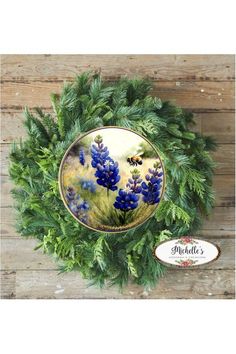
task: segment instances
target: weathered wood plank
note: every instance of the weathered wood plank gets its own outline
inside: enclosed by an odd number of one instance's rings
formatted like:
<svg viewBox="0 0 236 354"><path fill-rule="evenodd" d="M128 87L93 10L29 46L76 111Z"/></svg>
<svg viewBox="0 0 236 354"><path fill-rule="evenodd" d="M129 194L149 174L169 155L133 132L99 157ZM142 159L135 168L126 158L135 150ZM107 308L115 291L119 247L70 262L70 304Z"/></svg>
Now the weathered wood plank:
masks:
<svg viewBox="0 0 236 354"><path fill-rule="evenodd" d="M231 82L185 82L181 81L176 83L170 82L164 83L166 82L155 83L151 95L159 97L164 101L168 100L171 102L183 108L198 112L213 111L221 111L234 110L234 87Z"/></svg>
<svg viewBox="0 0 236 354"><path fill-rule="evenodd" d="M234 110L234 82L188 82L184 81L178 82L158 82L160 81L154 83L153 90L151 93L153 96L157 96L164 100L168 100L184 108L199 111L206 111L210 110L217 111ZM2 111L9 111L22 110L25 106L29 106L31 108L38 106L48 109L51 107L50 96L51 92L60 93L62 88L62 82L29 82L25 83L19 82L7 82L2 82Z"/></svg>
<svg viewBox="0 0 236 354"><path fill-rule="evenodd" d="M231 206L235 206L235 176L233 175L215 175L213 181L213 188L215 192L215 206L226 206L224 207Z"/></svg>
<svg viewBox="0 0 236 354"><path fill-rule="evenodd" d="M235 144L235 113L225 113L215 112L213 113L196 113L195 116L196 125L195 130L205 135L209 135L215 138L217 143L225 144L226 143L230 143Z"/></svg>
<svg viewBox="0 0 236 354"><path fill-rule="evenodd" d="M27 132L24 126L24 116L23 112L2 112L1 117L1 130L2 130L0 139L0 143L7 143L18 142L22 139L27 138ZM191 129L196 132L201 132L201 114L196 114L195 121L196 125L191 125ZM230 137L230 131L229 134L225 134L226 139L231 140L222 142L230 142L234 143L234 140ZM233 126L233 120L229 121L226 129L233 129L232 124ZM233 114L230 113L223 113L226 117ZM222 129L224 130L224 120L222 125L223 125ZM209 116L212 116L212 113L208 113ZM52 112L51 110L47 110L47 112ZM214 115L217 114L219 113L214 113Z"/></svg>
<svg viewBox="0 0 236 354"><path fill-rule="evenodd" d="M168 270L163 278L159 282L156 288L151 291L145 291L139 286L131 284L121 292L117 289L113 287L107 287L101 290L93 286L89 288L86 281L82 279L79 273L75 272L60 275L55 271L16 271L16 293L15 297L18 299L77 299L112 298L116 299L121 298L131 298L148 299L167 298L171 299L175 298L184 299L213 299L215 298L234 299L234 272L231 270L190 270L177 269L179 270Z"/></svg>
<svg viewBox="0 0 236 354"><path fill-rule="evenodd" d="M217 167L215 171L216 174L225 175L233 175L234 173L235 153L234 149L235 145L233 144L219 144L217 149L216 151L212 153L214 160L217 164ZM0 144L1 162L1 175L8 175L8 168L9 162L8 158L11 148L11 144Z"/></svg>
<svg viewBox="0 0 236 354"><path fill-rule="evenodd" d="M0 144L0 148L1 164L1 174L2 176L6 176L8 175L9 161L9 154L11 150L11 144Z"/></svg>
<svg viewBox="0 0 236 354"><path fill-rule="evenodd" d="M216 198L215 206L235 206L235 193L234 182L235 180L234 175L214 175L213 186ZM1 207L10 207L14 205L14 201L11 195L11 190L15 187L13 183L8 176L1 176L1 186L2 194L1 203Z"/></svg>
<svg viewBox="0 0 236 354"><path fill-rule="evenodd" d="M34 252L35 240L19 238L14 228L15 216L13 209L5 207L13 204L9 194L11 187L6 177L3 177L3 185L2 234L8 237L2 239L2 264L7 270L2 271L2 298L195 298L234 298L234 271L226 269L233 267L234 231L234 223L233 176L223 176L227 174L234 174L234 135L234 115L230 112L234 110L234 56L228 55L193 56L155 55L71 55L67 56L47 55L10 55L3 57L2 76L3 86L2 102L4 111L2 127L3 131L2 142L7 143L25 136L22 124L23 116L20 110L27 104L32 108L38 104L51 110L49 95L51 91L61 92L63 80L72 80L76 74L88 70L100 71L105 80L112 81L124 75L131 77L135 75L142 77L147 76L155 83L152 94L173 102L187 109L198 112L196 117L197 125L194 129L208 135L213 135L219 143L230 145L220 145L218 150L213 155L218 164L214 184L217 194L216 205L222 205L226 207L217 207L209 219L204 222L204 229L198 234L220 245L223 251L221 257L214 263L210 264L203 269L187 271L181 270L169 270L156 289L151 292L145 292L138 286L130 285L122 294L112 287L101 291L95 288L87 288L87 282L83 281L78 273L59 275L55 269L56 265L50 257L42 254L41 250ZM3 175L7 176L7 157L10 145L5 144L3 156ZM224 269L225 270L209 270L213 267Z"/></svg>
<svg viewBox="0 0 236 354"><path fill-rule="evenodd" d="M198 231L197 234L198 237L209 238L207 239L213 238L221 238L219 239L228 238L235 238L235 230L230 230L212 229L202 229Z"/></svg>
<svg viewBox="0 0 236 354"><path fill-rule="evenodd" d="M42 250L34 250L34 248L40 243L36 240L31 238L26 239L21 237L19 238L1 238L1 270L13 270L42 269L46 270L53 269L53 270L58 269L58 264L55 259L51 256L44 254ZM230 266L226 267L229 268Z"/></svg>
<svg viewBox="0 0 236 354"><path fill-rule="evenodd" d="M230 230L218 229L214 228L210 229L206 229L202 228L204 229L199 230L197 234L197 235L201 237L214 238L221 238L219 239L226 238L231 238L235 237L235 231L233 228ZM19 238L17 237L21 236L17 233L13 222L9 222L5 220L2 220L2 224L0 224L0 233L1 237Z"/></svg>
<svg viewBox="0 0 236 354"><path fill-rule="evenodd" d="M11 181L9 176L1 176L1 180L0 178L1 184L1 193L2 191L1 198L1 207L10 207L14 205L14 201L11 194L11 191L14 186L13 182Z"/></svg>
<svg viewBox="0 0 236 354"><path fill-rule="evenodd" d="M14 238L5 238L5 237L1 239L1 270L58 270L58 262L49 255L44 254L41 249L34 251L34 248L38 245L38 241L34 239ZM227 238L220 240L219 238L213 239L215 238L204 238L204 240L209 240L213 242L220 247L221 251L220 257L215 261L207 265L204 265L199 268L203 269L234 269L234 256L235 240L231 238Z"/></svg>
<svg viewBox="0 0 236 354"><path fill-rule="evenodd" d="M2 218L0 226L0 233L1 237L10 237L14 238L19 237L19 234L18 234L14 225L15 224L10 222L10 223L6 221ZM0 209L1 213L3 212Z"/></svg>
<svg viewBox="0 0 236 354"><path fill-rule="evenodd" d="M234 207L217 207L213 209L212 214L204 221L203 225L202 230L199 231L199 235L209 237L229 237L235 235L235 212ZM8 237L14 237L18 236L14 226L16 222L16 213L15 209L3 207L1 210L1 217L2 215L1 224L1 235Z"/></svg>
<svg viewBox="0 0 236 354"><path fill-rule="evenodd" d="M10 208L2 208L0 209L1 215L1 235L4 236L8 236L8 234L12 234L13 236L17 233L13 233L16 223L16 211L14 208L8 207Z"/></svg>
<svg viewBox="0 0 236 354"><path fill-rule="evenodd" d="M27 138L27 133L26 129L23 124L24 120L23 112L4 113L4 111L1 115L1 143L7 143L18 142L22 139Z"/></svg>
<svg viewBox="0 0 236 354"><path fill-rule="evenodd" d="M235 212L234 207L215 207L213 210L212 214L203 222L203 229L206 230L216 230L216 229L228 231L229 230L235 230Z"/></svg>
<svg viewBox="0 0 236 354"><path fill-rule="evenodd" d="M211 229L202 229L197 232L198 237L201 237L211 239L219 238L220 239L227 238L231 238L235 237L235 230L229 230ZM0 235L1 237L16 238L21 237L17 232L14 226L15 225L5 223L1 225L0 226Z"/></svg>
<svg viewBox="0 0 236 354"><path fill-rule="evenodd" d="M14 271L0 271L0 298L3 299L10 299L15 298L15 290L16 276L16 272Z"/></svg>
<svg viewBox="0 0 236 354"><path fill-rule="evenodd" d="M212 156L214 160L217 164L217 166L215 170L215 173L220 175L232 174L233 176L235 169L235 145L233 144L219 144L216 151L212 152Z"/></svg>
<svg viewBox="0 0 236 354"><path fill-rule="evenodd" d="M195 113L195 121L196 125L191 125L190 127L194 132L200 132L205 135L210 135L214 137L218 143L234 143L235 141L234 133L235 129L235 118L233 113L222 113L213 112L209 113ZM14 141L18 141L27 137L26 129L23 124L24 120L23 112L3 112L1 116L1 130L2 128L1 141L3 143L10 143Z"/></svg>
<svg viewBox="0 0 236 354"><path fill-rule="evenodd" d="M193 81L197 80L202 81L218 81L233 80L235 72L234 69L234 55L2 55L2 80L41 80L50 81L70 79L74 77L74 75L87 70L101 71L102 75L107 79L111 78L113 79L125 75L129 75L147 76L155 80L169 81L174 80L178 80Z"/></svg>

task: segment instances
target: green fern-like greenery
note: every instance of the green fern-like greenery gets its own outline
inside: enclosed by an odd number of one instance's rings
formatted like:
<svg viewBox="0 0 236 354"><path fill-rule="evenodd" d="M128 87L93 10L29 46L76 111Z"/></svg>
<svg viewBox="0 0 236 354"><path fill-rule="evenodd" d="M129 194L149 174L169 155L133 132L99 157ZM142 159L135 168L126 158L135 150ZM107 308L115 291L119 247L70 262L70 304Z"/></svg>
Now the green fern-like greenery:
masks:
<svg viewBox="0 0 236 354"><path fill-rule="evenodd" d="M148 95L152 85L146 80L135 80L122 79L110 86L103 82L99 76L85 73L76 78L74 82L64 85L61 95L51 94L53 114L45 113L38 107L35 113L25 110L25 123L28 133L28 140L14 145L10 156L10 175L17 187L12 191L18 212L17 229L23 236L33 236L39 240L39 245L44 251L53 255L58 259L61 271L77 270L92 283L102 286L106 283L115 284L122 288L130 279L146 288L155 286L158 278L163 275L165 267L153 257L153 249L160 242L171 237L197 233L205 215L210 213L214 200L212 189L213 161L208 152L216 147L212 139L193 132L189 128L189 124L194 123L192 114L184 111L168 102L163 102L158 98ZM144 224L121 234L104 234L92 231L81 225L68 213L60 197L58 185L58 171L61 160L66 150L79 134L100 126L119 126L132 129L149 139L159 150L165 166L166 176L166 188L164 197L155 215Z"/></svg>

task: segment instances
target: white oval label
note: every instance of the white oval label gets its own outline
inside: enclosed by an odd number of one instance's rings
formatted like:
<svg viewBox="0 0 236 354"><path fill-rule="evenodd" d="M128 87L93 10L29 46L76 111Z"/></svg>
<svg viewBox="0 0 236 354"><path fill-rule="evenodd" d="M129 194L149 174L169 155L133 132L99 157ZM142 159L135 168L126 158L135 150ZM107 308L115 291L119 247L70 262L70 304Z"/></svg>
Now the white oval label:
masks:
<svg viewBox="0 0 236 354"><path fill-rule="evenodd" d="M154 252L155 255L158 260L164 263L181 267L189 267L201 265L211 262L219 257L220 253L220 249L217 246L210 242L199 239L193 238L190 236L186 236L178 239L174 239L162 242L156 248Z"/></svg>

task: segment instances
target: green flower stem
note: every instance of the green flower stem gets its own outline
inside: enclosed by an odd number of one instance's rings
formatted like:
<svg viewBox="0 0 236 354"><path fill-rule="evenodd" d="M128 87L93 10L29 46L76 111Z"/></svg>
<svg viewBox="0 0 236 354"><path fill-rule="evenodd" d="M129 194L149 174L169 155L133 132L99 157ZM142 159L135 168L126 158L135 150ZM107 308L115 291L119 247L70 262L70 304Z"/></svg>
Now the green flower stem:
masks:
<svg viewBox="0 0 236 354"><path fill-rule="evenodd" d="M127 211L123 211L123 225L125 225L126 219L126 215Z"/></svg>

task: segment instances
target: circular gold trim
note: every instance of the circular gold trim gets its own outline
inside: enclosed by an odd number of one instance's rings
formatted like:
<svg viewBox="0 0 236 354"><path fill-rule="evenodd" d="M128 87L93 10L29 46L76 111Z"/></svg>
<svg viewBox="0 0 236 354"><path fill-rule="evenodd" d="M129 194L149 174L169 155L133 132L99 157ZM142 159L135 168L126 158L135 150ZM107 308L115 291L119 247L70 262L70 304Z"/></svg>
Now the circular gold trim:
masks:
<svg viewBox="0 0 236 354"><path fill-rule="evenodd" d="M175 268L184 269L195 268L203 266L211 263L219 258L221 254L221 250L219 246L212 242L207 240L196 238L194 236L190 236L188 235L186 236L174 237L168 240L165 240L161 242L156 246L154 247L153 251L153 255L156 260L162 264L166 266ZM178 240L182 239L180 238L182 237L191 237L193 240L202 241L212 244L217 250L218 252L217 256L213 259L207 262L202 264L198 264L186 267L181 266L177 264L172 264L165 262L158 257L157 257L156 253L156 249L161 245L168 242Z"/></svg>
<svg viewBox="0 0 236 354"><path fill-rule="evenodd" d="M64 155L60 164L58 176L59 191L63 202L66 208L76 221L86 227L94 231L102 233L107 233L112 234L123 233L142 225L149 219L154 215L163 197L165 189L166 183L166 175L164 165L160 156L161 155L157 148L145 137L138 133L130 129L122 127L116 126L106 126L104 127L96 128L89 131L83 134L83 133L69 146ZM109 128L115 128L124 130L129 131L139 136L147 142L151 146L158 156L159 157L163 172L163 185L161 194L160 199L160 201L154 211L144 221L137 225L126 230L120 231L104 231L96 229L82 222L72 213L67 204L65 200L65 197L62 188L61 183L62 185L62 170L64 162L68 154L73 147L73 146L77 144L79 140L80 140L91 133L100 130L107 129Z"/></svg>

